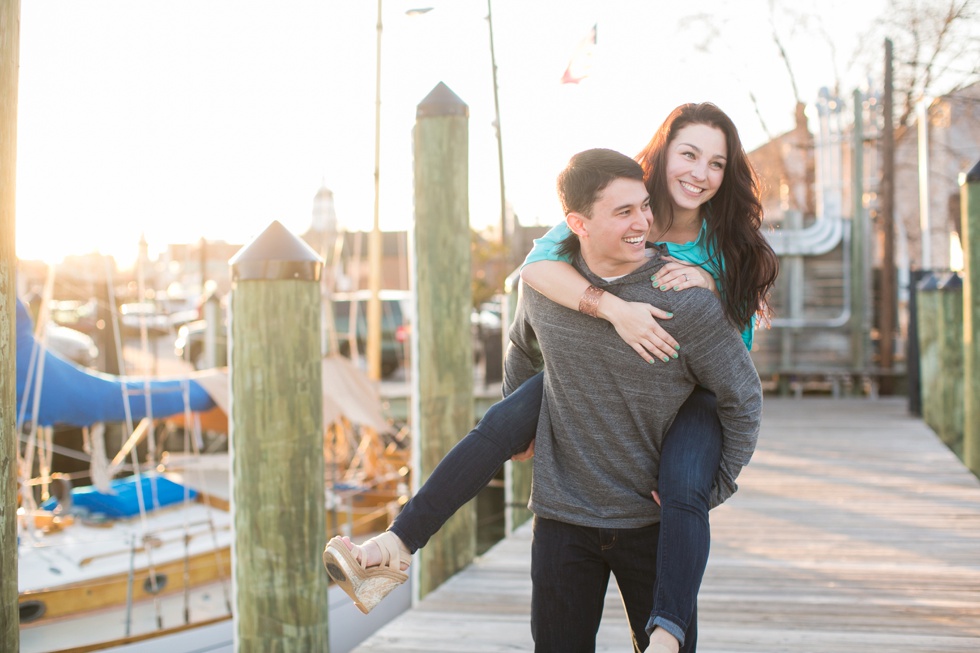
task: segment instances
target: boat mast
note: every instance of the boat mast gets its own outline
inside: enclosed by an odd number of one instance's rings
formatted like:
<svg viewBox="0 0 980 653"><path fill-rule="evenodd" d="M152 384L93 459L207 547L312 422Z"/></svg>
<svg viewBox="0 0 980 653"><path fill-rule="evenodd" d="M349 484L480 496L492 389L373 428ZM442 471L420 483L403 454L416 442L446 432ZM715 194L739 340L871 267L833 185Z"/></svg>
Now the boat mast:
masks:
<svg viewBox="0 0 980 653"><path fill-rule="evenodd" d="M381 381L381 304L380 300L382 244L379 222L380 158L381 90L381 47L382 25L382 0L378 0L377 21L375 127L374 175L374 202L373 225L369 240L369 284L370 294L367 310L367 334L366 347L368 376L373 381Z"/></svg>

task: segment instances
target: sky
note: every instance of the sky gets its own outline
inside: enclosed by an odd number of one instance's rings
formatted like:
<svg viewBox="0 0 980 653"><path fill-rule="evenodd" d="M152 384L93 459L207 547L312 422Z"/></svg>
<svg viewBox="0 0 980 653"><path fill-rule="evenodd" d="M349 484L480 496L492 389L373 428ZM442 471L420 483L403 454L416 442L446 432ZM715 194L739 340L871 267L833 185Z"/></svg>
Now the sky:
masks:
<svg viewBox="0 0 980 653"><path fill-rule="evenodd" d="M347 229L370 229L373 222L376 66L378 4L372 0L286 0L276 3L248 0L47 0L21 3L16 230L18 257L56 262L68 254L108 253L124 267L134 262L142 234L154 255L170 244L214 240L245 244L276 220L298 235L310 225L314 194L324 185L333 191L339 223ZM821 88L841 80L844 95L866 82L868 71L850 60L886 0L786 0L771 11L769 0L704 0L694 4L653 0L492 0L506 195L509 204L523 224L553 224L562 218L554 190L554 177L573 153L591 147L609 147L633 155L643 147L672 108L687 101L714 101L734 119L748 150L767 140L751 96L772 135L791 129L795 102L788 75L771 36L774 26L786 45L803 101L814 102ZM379 224L384 231L412 227L412 135L416 105L441 81L469 105L470 222L476 229L500 223L499 180L486 0L384 0L382 10L380 181ZM594 24L598 34L589 75L579 84L559 83L569 60ZM799 28L800 14L810 17L807 29Z"/></svg>

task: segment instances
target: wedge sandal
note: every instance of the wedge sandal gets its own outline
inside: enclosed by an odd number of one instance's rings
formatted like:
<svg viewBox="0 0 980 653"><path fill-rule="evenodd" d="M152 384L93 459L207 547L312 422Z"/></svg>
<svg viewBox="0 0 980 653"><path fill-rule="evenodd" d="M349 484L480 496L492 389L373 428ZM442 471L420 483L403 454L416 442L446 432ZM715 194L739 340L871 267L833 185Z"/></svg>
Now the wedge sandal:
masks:
<svg viewBox="0 0 980 653"><path fill-rule="evenodd" d="M372 539L377 543L381 551L382 561L381 566L365 568L345 543L341 537L334 537L327 544L323 553L323 562L329 576L350 597L361 612L367 614L375 607L392 591L408 579L407 573L401 570L401 563L410 563L410 556L401 550L397 538L393 533L386 532Z"/></svg>

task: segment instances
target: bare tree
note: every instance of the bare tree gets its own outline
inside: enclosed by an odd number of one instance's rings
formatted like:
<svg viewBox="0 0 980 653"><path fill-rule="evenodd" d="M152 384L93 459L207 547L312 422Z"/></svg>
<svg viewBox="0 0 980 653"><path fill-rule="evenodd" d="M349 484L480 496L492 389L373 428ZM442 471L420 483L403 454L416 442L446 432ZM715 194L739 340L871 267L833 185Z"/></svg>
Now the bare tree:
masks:
<svg viewBox="0 0 980 653"><path fill-rule="evenodd" d="M793 67L780 35L780 31L777 27L776 6L776 0L769 0L769 21L772 39L778 50L781 59L785 65L794 96L796 104L800 104L802 101ZM797 15L796 19L790 22L790 30L792 31L801 24L801 16Z"/></svg>
<svg viewBox="0 0 980 653"><path fill-rule="evenodd" d="M896 95L896 128L908 127L914 116L916 103L923 97L947 94L980 80L980 17L977 0L889 0L886 13L869 32L865 43L874 47L874 55L868 62L872 70L880 69L880 45L886 37L892 40L894 48L894 84Z"/></svg>

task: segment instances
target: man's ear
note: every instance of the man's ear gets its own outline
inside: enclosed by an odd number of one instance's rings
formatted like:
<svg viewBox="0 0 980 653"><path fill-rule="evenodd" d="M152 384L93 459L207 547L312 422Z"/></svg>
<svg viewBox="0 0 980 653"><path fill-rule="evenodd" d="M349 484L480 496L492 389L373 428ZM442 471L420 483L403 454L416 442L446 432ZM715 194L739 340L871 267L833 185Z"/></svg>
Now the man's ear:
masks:
<svg viewBox="0 0 980 653"><path fill-rule="evenodd" d="M573 212L566 215L566 223L570 230L580 238L588 237L588 229L587 231L588 220L584 215L575 212Z"/></svg>

